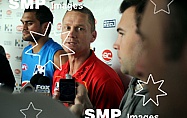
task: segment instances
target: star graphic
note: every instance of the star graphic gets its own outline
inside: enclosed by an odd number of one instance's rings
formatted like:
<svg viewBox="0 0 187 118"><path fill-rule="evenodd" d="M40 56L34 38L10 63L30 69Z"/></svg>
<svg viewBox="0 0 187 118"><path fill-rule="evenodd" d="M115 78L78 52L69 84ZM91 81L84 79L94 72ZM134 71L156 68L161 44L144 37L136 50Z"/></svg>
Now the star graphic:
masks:
<svg viewBox="0 0 187 118"><path fill-rule="evenodd" d="M156 106L160 106L159 105L158 97L161 96L166 96L167 94L167 93L160 89L160 88L164 82L164 80L162 80L155 82L152 75L151 73L148 78L147 82L143 82L145 81L138 80L138 84L140 85L141 89L135 93L133 94L137 96L142 96L143 98L143 106L144 106L148 103L150 102L148 101L152 101ZM151 80L153 84L154 85L160 83L159 88L158 86L158 90L163 94L157 94L156 97L156 102L151 98L149 98L145 103L145 98L147 97L139 92L143 90L143 86L142 86L141 82L147 85L152 83L148 83L151 82L148 80Z"/></svg>
<svg viewBox="0 0 187 118"><path fill-rule="evenodd" d="M169 8L170 5L174 0L172 0L167 4L167 11L163 9L157 10L157 6L156 3L153 0L150 0L152 2L152 4L154 4L155 7L154 7L154 14L156 14L162 11L168 14L170 14L170 8ZM156 10L157 10L157 11Z"/></svg>
<svg viewBox="0 0 187 118"><path fill-rule="evenodd" d="M38 65L40 65L40 61L41 57L40 59L41 56L38 54L29 53L29 51L35 48L38 44L33 34L36 34L41 36L45 36L49 27L50 24L51 26L51 22L49 22L45 31L44 34L38 33L39 32L30 31L30 33L32 37L33 38L36 45L35 45L31 48L26 51L25 54L34 56L38 56L39 60L38 58ZM60 67L57 66L52 60L48 60L43 66L45 66L49 63L51 63L57 68L60 70L63 68L61 68L62 62L61 57L64 56L74 54L76 53L68 47L64 45L64 43L67 39L69 35L70 32L68 30L67 32L63 32L60 34L67 34L67 35L63 43L62 42L62 46L63 46L70 50L72 52L70 53L62 54L59 56L60 60ZM55 33L54 34L57 36Z"/></svg>
<svg viewBox="0 0 187 118"><path fill-rule="evenodd" d="M29 111L27 110L33 109L34 111L38 111L37 116L36 114L36 118L38 118L38 115L43 111L40 109L36 109L31 101L30 103L26 109L21 109L20 111L25 117L23 118L26 118L26 113L25 115L24 111ZM33 108L30 107L31 105L32 107Z"/></svg>

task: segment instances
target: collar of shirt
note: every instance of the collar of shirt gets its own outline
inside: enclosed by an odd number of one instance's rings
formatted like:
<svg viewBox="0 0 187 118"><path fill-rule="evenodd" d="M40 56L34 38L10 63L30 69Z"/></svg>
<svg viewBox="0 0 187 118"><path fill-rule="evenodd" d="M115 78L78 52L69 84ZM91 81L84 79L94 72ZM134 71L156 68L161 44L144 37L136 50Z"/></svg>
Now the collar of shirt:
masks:
<svg viewBox="0 0 187 118"><path fill-rule="evenodd" d="M86 60L78 70L72 77L74 77L76 80L80 78L84 78L84 77L89 71L89 70L93 65L96 60L97 57L96 56L93 50L91 50L92 52L91 56ZM67 64L63 64L65 65L61 68L65 70L64 71L63 75L65 75L67 72L68 74L70 69L69 62L69 61L65 63ZM82 79L81 81L83 81Z"/></svg>

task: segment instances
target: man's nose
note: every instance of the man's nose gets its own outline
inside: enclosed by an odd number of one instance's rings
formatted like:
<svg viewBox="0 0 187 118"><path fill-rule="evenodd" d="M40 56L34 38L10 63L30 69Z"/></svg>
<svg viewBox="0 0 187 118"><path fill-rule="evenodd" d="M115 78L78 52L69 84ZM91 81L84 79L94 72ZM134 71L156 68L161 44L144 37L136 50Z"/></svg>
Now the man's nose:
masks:
<svg viewBox="0 0 187 118"><path fill-rule="evenodd" d="M23 30L27 30L28 28L27 24L23 24L22 26Z"/></svg>
<svg viewBox="0 0 187 118"><path fill-rule="evenodd" d="M74 28L70 28L72 29L70 30L68 38L76 38L77 36L76 37L77 34Z"/></svg>
<svg viewBox="0 0 187 118"><path fill-rule="evenodd" d="M113 45L113 47L115 50L119 50L120 49L119 40L117 38Z"/></svg>

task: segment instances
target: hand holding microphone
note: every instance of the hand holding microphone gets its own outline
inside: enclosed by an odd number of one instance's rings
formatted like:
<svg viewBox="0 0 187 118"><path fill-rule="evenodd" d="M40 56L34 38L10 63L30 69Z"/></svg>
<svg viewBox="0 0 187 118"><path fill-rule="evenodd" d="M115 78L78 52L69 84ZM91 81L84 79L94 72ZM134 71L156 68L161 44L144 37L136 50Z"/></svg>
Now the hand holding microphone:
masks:
<svg viewBox="0 0 187 118"><path fill-rule="evenodd" d="M92 105L90 100L88 96L88 93L84 85L80 84L81 83L76 83L76 91L75 89L76 93L75 98L74 97L73 104L69 105L69 108L71 112L78 116L82 116L83 113L85 109L89 108L93 108L93 105ZM65 95L61 95L64 90L63 88L60 93L59 89L55 89L57 90L54 90L53 99L55 99L59 100L59 98L64 96ZM64 84L62 83L61 84L59 82L59 85L56 85L60 87L58 88L62 88ZM66 78L70 79L72 78L68 75L67 74ZM60 100L60 101L68 98L66 97ZM70 92L67 88L66 91L69 91ZM70 101L71 100L67 100L65 101ZM61 81L62 82L63 78ZM67 102L69 103L71 102Z"/></svg>

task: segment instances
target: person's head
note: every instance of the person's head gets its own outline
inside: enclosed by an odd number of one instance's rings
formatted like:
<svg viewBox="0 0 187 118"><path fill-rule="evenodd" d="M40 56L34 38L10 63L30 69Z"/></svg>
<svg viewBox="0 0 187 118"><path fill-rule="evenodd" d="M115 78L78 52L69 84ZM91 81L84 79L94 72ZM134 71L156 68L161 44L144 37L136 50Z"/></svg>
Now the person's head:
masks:
<svg viewBox="0 0 187 118"><path fill-rule="evenodd" d="M140 55L142 44L141 38L139 34L139 27L142 16L144 9L146 1L147 0L124 0L121 5L120 8L120 13L122 13L122 16L117 28L118 36L117 40L116 41L113 46L118 52L118 57L121 64L121 69L122 73L127 74L129 74L135 76L134 73L135 65Z"/></svg>
<svg viewBox="0 0 187 118"><path fill-rule="evenodd" d="M184 102L187 97L183 92L187 89L186 82L187 84L187 21L187 15L186 13L187 9L186 5L186 1L181 0L177 0L169 5L170 15L162 11L154 14L154 5L149 1L143 17L140 29L142 35L143 45L143 55L141 60L139 63L145 63L145 73L152 73L155 81L160 80L165 80L162 87L169 95L159 100L162 104L159 108L164 113L161 115L167 115L161 117L166 117L170 114L171 117L182 117L178 115L184 115L186 110ZM167 10L167 5L171 0L163 0L156 3L164 5ZM149 86L151 95L154 93L151 86ZM180 100L176 103L177 98ZM171 104L172 108L168 109Z"/></svg>
<svg viewBox="0 0 187 118"><path fill-rule="evenodd" d="M69 31L70 33L65 43L64 44L71 49L75 51L75 53L79 52L83 52L84 53L85 51L89 51L90 47L90 43L94 42L96 38L97 34L95 30L95 19L92 12L87 8L85 6L81 9L74 9L74 7L71 11L67 11L64 16L62 20L62 32L64 32ZM66 37L66 35L62 34L61 39L62 37L62 41L64 41ZM65 51L68 52L70 51L64 47Z"/></svg>
<svg viewBox="0 0 187 118"><path fill-rule="evenodd" d="M6 55L5 51L3 47L3 46L0 45L0 54L4 55L5 57Z"/></svg>
<svg viewBox="0 0 187 118"><path fill-rule="evenodd" d="M31 8L31 6L27 9L24 10L24 13L21 19L21 21L23 24L23 40L29 41L33 41L33 40L29 32L30 31L38 32L39 33L44 34L46 30L47 26L48 27L48 29L46 33L46 36L48 36L51 30L51 25L49 25L49 28L48 26L49 22L53 23L53 15L49 8L44 5L40 5L38 10L35 7L35 3ZM38 40L36 39L42 36L36 35L37 38L35 39Z"/></svg>

